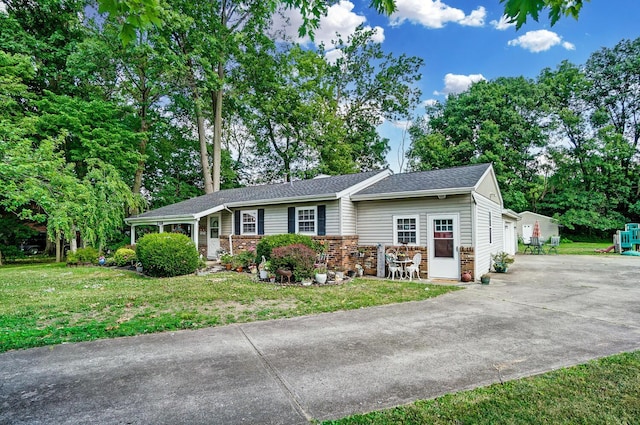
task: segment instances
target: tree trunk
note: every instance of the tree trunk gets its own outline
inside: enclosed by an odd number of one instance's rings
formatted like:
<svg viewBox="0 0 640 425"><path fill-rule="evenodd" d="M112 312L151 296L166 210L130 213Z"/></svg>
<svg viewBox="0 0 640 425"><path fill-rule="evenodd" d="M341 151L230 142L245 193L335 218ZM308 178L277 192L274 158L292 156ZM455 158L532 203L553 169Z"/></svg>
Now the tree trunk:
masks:
<svg viewBox="0 0 640 425"><path fill-rule="evenodd" d="M213 167L212 171L213 177L213 191L220 191L221 169L221 148L222 126L222 112L223 92L223 88L222 84L224 76L224 69L221 61L218 65L218 76L220 83L220 88L215 92L214 111L215 109L214 128L213 159Z"/></svg>
<svg viewBox="0 0 640 425"><path fill-rule="evenodd" d="M56 263L58 263L62 261L62 243L59 232L56 236L55 246L56 254Z"/></svg>

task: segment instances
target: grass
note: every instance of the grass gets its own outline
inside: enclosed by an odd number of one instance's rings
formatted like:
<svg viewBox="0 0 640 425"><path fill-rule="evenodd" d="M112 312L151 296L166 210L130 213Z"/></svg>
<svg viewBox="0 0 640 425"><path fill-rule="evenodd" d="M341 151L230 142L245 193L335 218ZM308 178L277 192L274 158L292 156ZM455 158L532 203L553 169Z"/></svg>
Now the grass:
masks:
<svg viewBox="0 0 640 425"><path fill-rule="evenodd" d="M62 264L3 265L0 269L0 351L48 345L181 329L193 329L205 327L322 313L431 298L459 288L418 283L368 279L355 279L346 284L334 286L288 287L253 282L250 275L231 272L212 274L200 277L190 276L162 279L147 278L128 271L96 267L67 268Z"/></svg>
<svg viewBox="0 0 640 425"><path fill-rule="evenodd" d="M640 424L640 350L592 361L586 364L551 372L537 376L443 396L432 400L420 401L407 405L386 410L351 416L340 420L321 422L325 425L406 424L538 424L546 423L561 424Z"/></svg>
<svg viewBox="0 0 640 425"><path fill-rule="evenodd" d="M607 255L620 255L612 251L609 253L599 253L594 250L597 249L605 249L612 245L612 242L603 241L601 242L561 242L561 243L557 250L560 255L600 255L598 256ZM518 251L520 253L524 252L525 247L523 244L519 244ZM543 248L548 249L548 243Z"/></svg>

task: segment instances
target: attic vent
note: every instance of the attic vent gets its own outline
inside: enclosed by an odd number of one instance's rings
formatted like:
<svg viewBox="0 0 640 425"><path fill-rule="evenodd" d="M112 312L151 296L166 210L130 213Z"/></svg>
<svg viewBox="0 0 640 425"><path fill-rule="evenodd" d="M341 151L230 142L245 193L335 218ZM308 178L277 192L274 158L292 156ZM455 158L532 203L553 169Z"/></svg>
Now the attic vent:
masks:
<svg viewBox="0 0 640 425"><path fill-rule="evenodd" d="M329 176L331 175L321 174L313 178L315 179L319 179L331 177Z"/></svg>

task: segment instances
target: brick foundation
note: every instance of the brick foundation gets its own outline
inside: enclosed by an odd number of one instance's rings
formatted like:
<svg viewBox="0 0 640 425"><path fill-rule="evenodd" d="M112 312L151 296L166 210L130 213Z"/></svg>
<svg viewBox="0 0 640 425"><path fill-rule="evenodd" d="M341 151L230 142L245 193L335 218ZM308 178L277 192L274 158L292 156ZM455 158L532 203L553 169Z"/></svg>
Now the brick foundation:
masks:
<svg viewBox="0 0 640 425"><path fill-rule="evenodd" d="M461 272L466 271L470 271L470 272L474 281L476 279L475 272L475 251L473 247L460 247L459 251L460 255L460 268Z"/></svg>
<svg viewBox="0 0 640 425"><path fill-rule="evenodd" d="M356 270L356 264L362 265L365 275L377 275L378 249L377 245L358 246L358 236L352 236L317 236L312 238L324 246L328 268L343 271ZM250 250L255 251L256 247L262 236L244 236L232 235L233 253ZM420 265L421 276L425 276L428 272L428 252L427 247L421 246L417 247L393 246L385 246L387 250L391 248L404 252L410 257L419 252L422 254L422 261ZM470 270L475 281L475 272L475 251L473 247L460 247L460 271ZM221 248L229 251L229 235L220 237ZM384 262L384 257L380 260Z"/></svg>

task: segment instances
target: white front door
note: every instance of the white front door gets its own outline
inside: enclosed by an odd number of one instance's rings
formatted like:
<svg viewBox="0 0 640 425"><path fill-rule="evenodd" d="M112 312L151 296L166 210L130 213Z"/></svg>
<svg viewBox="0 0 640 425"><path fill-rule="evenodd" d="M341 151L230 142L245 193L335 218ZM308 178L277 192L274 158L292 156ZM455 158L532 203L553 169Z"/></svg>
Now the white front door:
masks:
<svg viewBox="0 0 640 425"><path fill-rule="evenodd" d="M459 249L459 219L457 214L443 214L441 215L429 215L428 220L428 232L429 254L428 273L430 278L460 279L458 247Z"/></svg>
<svg viewBox="0 0 640 425"><path fill-rule="evenodd" d="M220 248L220 215L212 215L208 217L207 234L207 247L208 245L207 256L208 258L213 259L218 257L217 253Z"/></svg>

